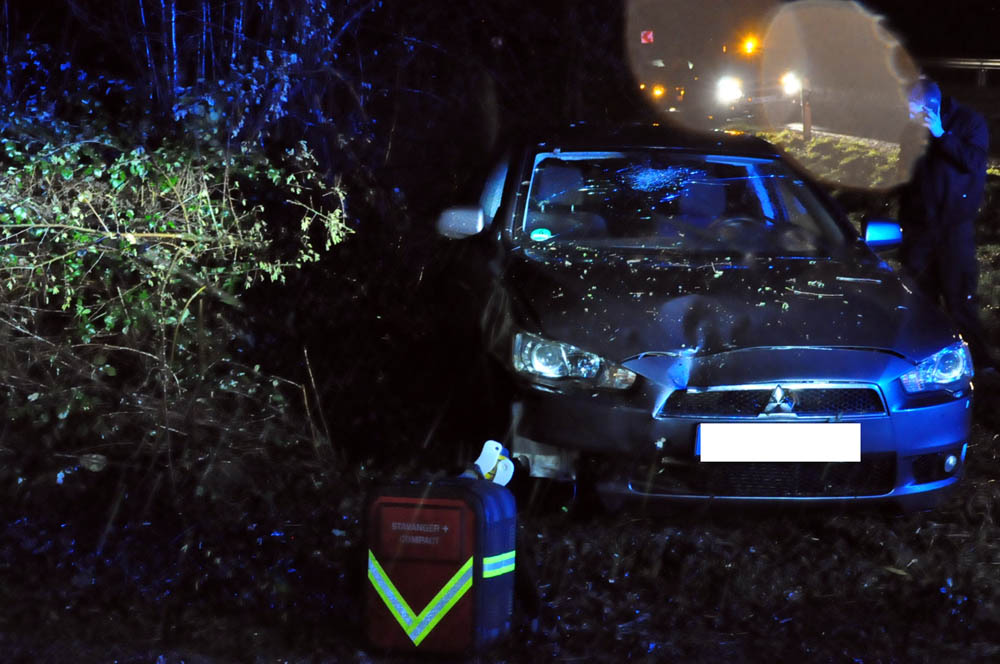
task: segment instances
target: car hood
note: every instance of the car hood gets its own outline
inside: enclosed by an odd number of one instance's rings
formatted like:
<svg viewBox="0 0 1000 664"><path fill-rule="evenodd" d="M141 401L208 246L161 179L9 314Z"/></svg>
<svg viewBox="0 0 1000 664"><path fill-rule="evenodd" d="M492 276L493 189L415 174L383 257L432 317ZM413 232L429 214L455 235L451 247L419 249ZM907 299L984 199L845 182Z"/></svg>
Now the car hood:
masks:
<svg viewBox="0 0 1000 664"><path fill-rule="evenodd" d="M661 253L602 253L577 250L566 252L514 252L503 279L517 318L547 337L565 341L619 362L643 353L655 352L707 354L756 347L827 347L883 350L917 362L959 338L944 315L869 255L854 249L848 259L761 259L674 260Z"/></svg>

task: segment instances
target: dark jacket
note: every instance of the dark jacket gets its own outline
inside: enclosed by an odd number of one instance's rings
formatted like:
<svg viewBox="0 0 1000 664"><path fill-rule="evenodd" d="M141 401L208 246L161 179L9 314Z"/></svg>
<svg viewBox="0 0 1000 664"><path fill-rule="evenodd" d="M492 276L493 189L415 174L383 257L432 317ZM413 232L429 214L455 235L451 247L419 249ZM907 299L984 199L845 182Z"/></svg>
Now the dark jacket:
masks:
<svg viewBox="0 0 1000 664"><path fill-rule="evenodd" d="M983 198L989 137L986 121L981 115L948 97L942 100L941 117L945 133L939 138L930 137L925 150L914 166L913 176L905 192L901 210L901 221L910 228L927 230L934 237L957 230L955 226L967 226L971 228Z"/></svg>

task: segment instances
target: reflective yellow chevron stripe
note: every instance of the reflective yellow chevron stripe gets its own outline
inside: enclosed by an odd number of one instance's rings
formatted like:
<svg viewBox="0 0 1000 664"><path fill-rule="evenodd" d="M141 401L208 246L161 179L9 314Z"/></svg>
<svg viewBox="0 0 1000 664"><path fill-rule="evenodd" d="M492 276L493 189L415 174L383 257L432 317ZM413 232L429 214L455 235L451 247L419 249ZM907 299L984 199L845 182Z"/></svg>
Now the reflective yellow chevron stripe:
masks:
<svg viewBox="0 0 1000 664"><path fill-rule="evenodd" d="M373 553L369 550L368 577L373 586L385 604L402 628L407 631L414 620L415 616L407 603L388 577L375 557Z"/></svg>
<svg viewBox="0 0 1000 664"><path fill-rule="evenodd" d="M473 573L473 560L471 556L464 566L449 581L416 618L416 623L407 633L418 647L421 642L449 611L454 605L472 587Z"/></svg>
<svg viewBox="0 0 1000 664"><path fill-rule="evenodd" d="M473 575L473 558L471 557L442 588L421 612L416 615L385 573L370 549L369 552L368 577L376 591L413 643L418 646L430 632L471 587Z"/></svg>
<svg viewBox="0 0 1000 664"><path fill-rule="evenodd" d="M490 578L514 571L515 567L515 552L513 550L505 553L490 557L483 558L483 578Z"/></svg>

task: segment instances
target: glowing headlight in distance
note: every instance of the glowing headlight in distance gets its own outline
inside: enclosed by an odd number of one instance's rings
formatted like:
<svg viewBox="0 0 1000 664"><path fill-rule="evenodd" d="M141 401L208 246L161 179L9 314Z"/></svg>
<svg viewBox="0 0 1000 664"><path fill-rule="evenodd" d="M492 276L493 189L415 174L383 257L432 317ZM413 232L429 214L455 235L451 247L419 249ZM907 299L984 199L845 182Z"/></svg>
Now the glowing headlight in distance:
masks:
<svg viewBox="0 0 1000 664"><path fill-rule="evenodd" d="M512 352L512 363L516 371L531 378L555 380L565 379L583 381L593 386L612 389L626 389L634 383L636 376L634 372L607 361L597 355L565 343L549 340L534 334L519 332L514 337Z"/></svg>
<svg viewBox="0 0 1000 664"><path fill-rule="evenodd" d="M947 347L922 361L916 367L900 377L904 388L908 393L912 393L957 387L960 382L970 379L973 375L973 369L971 357L967 346L963 341Z"/></svg>
<svg viewBox="0 0 1000 664"><path fill-rule="evenodd" d="M743 96L742 84L740 80L732 76L724 76L717 83L716 95L719 102L725 104L730 104L739 101Z"/></svg>
<svg viewBox="0 0 1000 664"><path fill-rule="evenodd" d="M780 81L784 94L790 96L798 95L802 90L802 80L793 72L787 72L781 77Z"/></svg>

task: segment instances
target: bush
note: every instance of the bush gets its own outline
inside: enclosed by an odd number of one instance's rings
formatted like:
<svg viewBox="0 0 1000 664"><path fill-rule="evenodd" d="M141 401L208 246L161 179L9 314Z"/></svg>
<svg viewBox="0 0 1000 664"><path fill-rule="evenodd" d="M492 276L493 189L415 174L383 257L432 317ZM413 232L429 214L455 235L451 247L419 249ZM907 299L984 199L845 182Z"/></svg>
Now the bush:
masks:
<svg viewBox="0 0 1000 664"><path fill-rule="evenodd" d="M257 282L283 282L287 273L319 259L321 253L346 237L341 189L327 187L304 144L269 162L246 149L235 154L165 145L153 150L121 148L101 137L59 144L1 138L3 169L0 173L0 282L5 296L0 303L0 371L7 418L15 435L8 436L51 464L52 450L78 459L75 468L102 469L108 462L137 463L158 473L199 469L199 473L171 474L170 482L197 481L199 492L215 461L274 443L321 442L322 436L294 413L308 408L305 387L240 362L249 335L240 295ZM6 471L20 474L31 452Z"/></svg>

